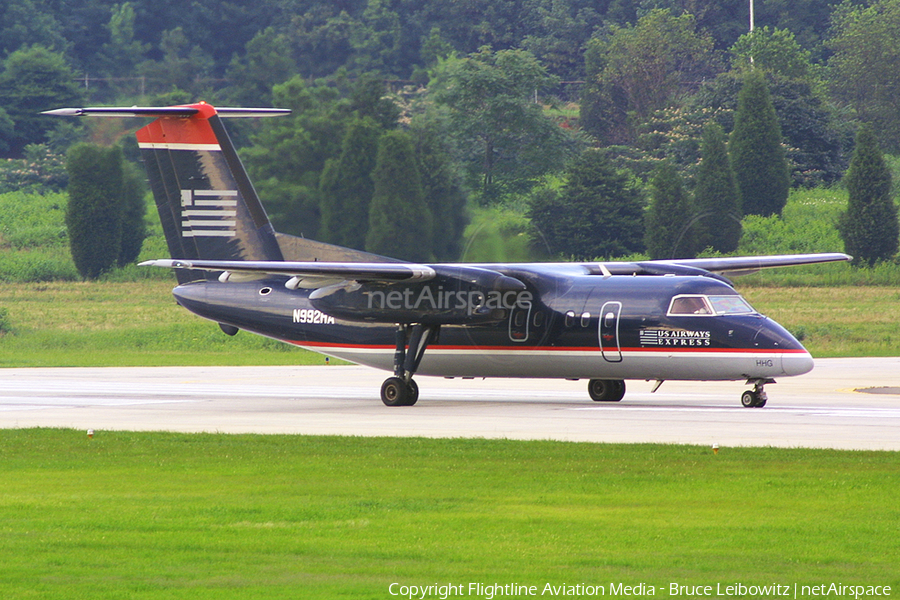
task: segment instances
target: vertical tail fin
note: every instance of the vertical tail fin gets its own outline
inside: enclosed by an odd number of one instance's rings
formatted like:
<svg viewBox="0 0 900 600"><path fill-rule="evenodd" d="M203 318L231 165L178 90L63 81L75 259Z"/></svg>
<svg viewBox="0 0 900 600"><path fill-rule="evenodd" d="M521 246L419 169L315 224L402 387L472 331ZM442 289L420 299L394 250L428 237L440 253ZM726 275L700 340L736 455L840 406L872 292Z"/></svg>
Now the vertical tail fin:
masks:
<svg viewBox="0 0 900 600"><path fill-rule="evenodd" d="M283 260L274 230L265 212L216 110L210 105L198 104L188 107L197 111L189 116L175 115L159 116L156 120L136 132L137 138L172 258L232 260ZM187 272L179 272L179 279L198 276Z"/></svg>

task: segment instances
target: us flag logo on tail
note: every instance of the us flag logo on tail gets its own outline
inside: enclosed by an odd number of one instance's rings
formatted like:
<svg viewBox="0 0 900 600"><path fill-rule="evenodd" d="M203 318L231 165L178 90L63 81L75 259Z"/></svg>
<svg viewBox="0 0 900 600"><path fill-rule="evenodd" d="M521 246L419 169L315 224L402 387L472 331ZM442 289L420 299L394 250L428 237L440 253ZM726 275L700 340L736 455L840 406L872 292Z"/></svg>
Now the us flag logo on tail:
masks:
<svg viewBox="0 0 900 600"><path fill-rule="evenodd" d="M235 237L238 197L238 190L181 190L182 218L182 237Z"/></svg>

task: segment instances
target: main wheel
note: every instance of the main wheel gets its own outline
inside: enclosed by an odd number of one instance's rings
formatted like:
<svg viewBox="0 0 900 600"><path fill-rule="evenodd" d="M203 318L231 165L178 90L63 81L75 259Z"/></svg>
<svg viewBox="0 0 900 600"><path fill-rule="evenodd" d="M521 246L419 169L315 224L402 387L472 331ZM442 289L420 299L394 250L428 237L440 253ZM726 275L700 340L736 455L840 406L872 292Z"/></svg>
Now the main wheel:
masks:
<svg viewBox="0 0 900 600"><path fill-rule="evenodd" d="M614 380L592 379L588 385L588 391L592 400L598 402L616 402L621 401L625 394L626 388L624 380Z"/></svg>
<svg viewBox="0 0 900 600"><path fill-rule="evenodd" d="M386 406L406 406L410 396L410 389L406 382L401 378L397 377L390 377L384 381L381 390L381 399Z"/></svg>
<svg viewBox="0 0 900 600"><path fill-rule="evenodd" d="M408 394L407 399L405 405L410 406L416 404L419 394L419 389L417 383L411 378L407 383L407 390Z"/></svg>
<svg viewBox="0 0 900 600"><path fill-rule="evenodd" d="M742 394L741 398L741 402L742 406L748 408L753 407L757 407L759 404L759 399L757 393L751 390L747 390Z"/></svg>

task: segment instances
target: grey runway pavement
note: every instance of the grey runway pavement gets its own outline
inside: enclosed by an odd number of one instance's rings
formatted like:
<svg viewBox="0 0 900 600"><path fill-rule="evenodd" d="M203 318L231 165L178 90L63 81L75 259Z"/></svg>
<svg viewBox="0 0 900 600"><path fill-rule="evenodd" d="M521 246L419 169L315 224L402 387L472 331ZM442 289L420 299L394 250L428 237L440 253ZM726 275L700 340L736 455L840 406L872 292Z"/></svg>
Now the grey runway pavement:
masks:
<svg viewBox="0 0 900 600"><path fill-rule="evenodd" d="M198 432L319 434L536 439L600 442L655 442L729 446L811 447L845 449L900 450L900 358L819 359L812 373L767 386L769 404L763 409L745 409L739 404L744 382L665 382L657 393L651 394L653 382L629 381L625 400L617 404L594 403L587 398L587 381L539 380L467 380L418 377L420 400L414 407L384 407L378 396L385 373L364 367L332 366L310 367L193 367L0 369L0 428L65 427L87 430L125 430Z"/></svg>

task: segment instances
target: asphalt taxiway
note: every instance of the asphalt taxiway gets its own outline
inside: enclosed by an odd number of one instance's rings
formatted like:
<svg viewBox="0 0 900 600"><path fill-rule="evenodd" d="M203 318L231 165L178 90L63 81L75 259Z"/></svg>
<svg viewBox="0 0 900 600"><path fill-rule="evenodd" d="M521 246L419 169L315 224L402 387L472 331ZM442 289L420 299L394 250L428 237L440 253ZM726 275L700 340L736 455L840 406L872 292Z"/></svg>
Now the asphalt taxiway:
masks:
<svg viewBox="0 0 900 600"><path fill-rule="evenodd" d="M747 409L739 404L744 382L666 382L652 395L653 382L628 381L628 391L622 403L595 403L588 400L586 381L499 379L471 380L418 377L420 400L414 407L384 407L378 396L385 373L361 366L289 367L0 368L0 428L63 427L94 431L115 430L245 433L328 434L374 436L470 437L608 442L654 442L730 446L814 447L818 448L900 450L900 358L863 358L859 359L818 359L812 373L766 386L770 401L765 408Z"/></svg>

